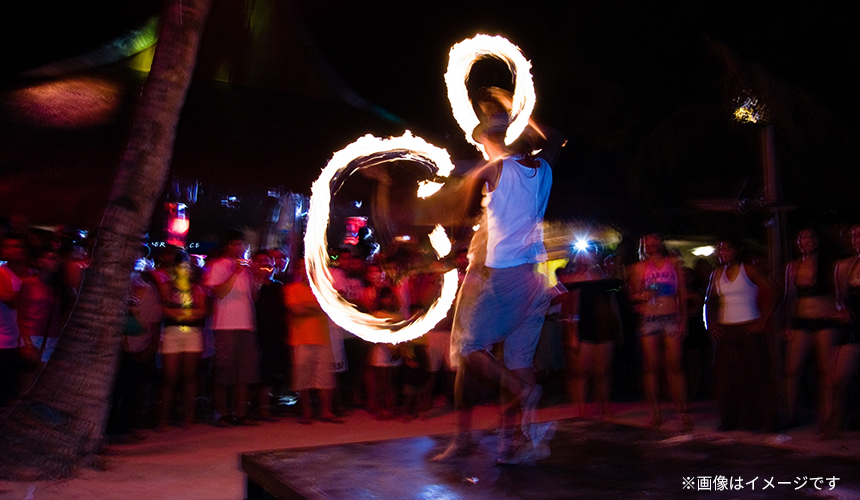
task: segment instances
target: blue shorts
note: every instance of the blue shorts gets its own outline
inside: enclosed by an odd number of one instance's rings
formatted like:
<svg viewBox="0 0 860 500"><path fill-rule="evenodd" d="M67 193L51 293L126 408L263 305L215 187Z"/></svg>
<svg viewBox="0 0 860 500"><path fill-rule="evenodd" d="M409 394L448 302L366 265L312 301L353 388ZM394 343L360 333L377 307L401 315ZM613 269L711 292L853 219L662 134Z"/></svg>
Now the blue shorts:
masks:
<svg viewBox="0 0 860 500"><path fill-rule="evenodd" d="M681 317L679 313L672 313L660 315L641 315L638 333L639 338L659 334L667 336L680 336L683 326L681 323Z"/></svg>
<svg viewBox="0 0 860 500"><path fill-rule="evenodd" d="M452 345L463 357L474 351L491 349L492 345L504 341L504 361L507 369L514 370L533 366L533 361L541 330L550 301L548 281L544 275L536 271L534 263L507 268L487 268L469 269L459 292L452 330Z"/></svg>

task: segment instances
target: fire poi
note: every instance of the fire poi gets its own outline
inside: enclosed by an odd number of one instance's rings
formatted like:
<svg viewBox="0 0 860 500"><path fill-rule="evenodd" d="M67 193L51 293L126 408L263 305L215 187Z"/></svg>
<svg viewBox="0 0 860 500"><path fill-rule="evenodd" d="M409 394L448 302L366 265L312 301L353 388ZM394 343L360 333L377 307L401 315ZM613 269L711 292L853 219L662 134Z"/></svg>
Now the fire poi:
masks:
<svg viewBox="0 0 860 500"><path fill-rule="evenodd" d="M334 154L313 186L305 238L306 267L311 287L322 308L336 324L367 341L380 343L398 343L414 339L424 334L445 317L455 298L458 283L457 270L453 269L444 274L441 294L424 314L402 321L395 321L376 317L360 311L351 303L344 299L334 287L329 267L330 262L326 233L329 222L331 197L346 177L358 169L392 161L405 160L418 163L426 167L437 177L447 177L454 168L447 152L406 131L403 136L383 139L367 134ZM442 227L438 225L429 235L432 247L439 258L446 256L451 250L451 243ZM428 196L440 188L442 184L426 181L419 186L418 195L422 198Z"/></svg>
<svg viewBox="0 0 860 500"><path fill-rule="evenodd" d="M511 121L505 136L505 143L509 145L518 138L527 126L535 104L535 89L530 71L531 65L519 48L503 37L479 34L472 38L464 40L452 47L449 53L449 61L445 77L449 99L454 117L464 132L468 142L480 150L486 156L482 146L473 139L472 132L480 121L474 111L465 85L468 80L470 71L475 62L486 57L494 57L506 63L514 78L515 86L510 113Z"/></svg>
<svg viewBox="0 0 860 500"><path fill-rule="evenodd" d="M407 160L426 166L438 178L447 177L454 167L446 150L434 146L406 131L403 136L381 139L368 134L334 154L313 186L305 238L306 267L311 287L322 308L336 324L367 341L379 343L397 343L415 339L428 331L446 316L455 298L458 285L457 269L453 269L444 274L441 294L424 314L402 321L379 318L360 311L335 290L331 273L326 233L329 223L331 197L345 178L358 169L390 161ZM504 142L510 145L526 128L535 103L534 86L530 72L530 64L518 47L503 37L478 34L451 47L445 80L454 117L465 133L467 142L476 146L486 156L482 146L474 141L471 134L480 121L473 110L466 86L471 68L477 60L487 57L495 57L506 63L516 82L510 114L511 119ZM429 237L433 248L439 258L446 256L451 250L451 243L442 227L437 225ZM418 196L424 198L442 188L440 183L425 181L419 185Z"/></svg>

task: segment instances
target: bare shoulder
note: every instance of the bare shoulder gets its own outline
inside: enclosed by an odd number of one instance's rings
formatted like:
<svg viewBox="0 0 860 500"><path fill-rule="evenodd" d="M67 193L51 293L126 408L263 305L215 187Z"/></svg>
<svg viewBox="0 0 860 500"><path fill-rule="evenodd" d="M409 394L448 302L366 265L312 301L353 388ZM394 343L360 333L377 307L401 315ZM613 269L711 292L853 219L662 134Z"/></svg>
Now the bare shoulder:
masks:
<svg viewBox="0 0 860 500"><path fill-rule="evenodd" d="M717 281L722 276L723 270L723 266L717 266L711 273L710 278L709 278L711 283L713 283Z"/></svg>
<svg viewBox="0 0 860 500"><path fill-rule="evenodd" d="M502 161L499 160L493 161L487 163L478 169L474 174L476 179L487 183L489 190L492 191L497 186L502 170Z"/></svg>
<svg viewBox="0 0 860 500"><path fill-rule="evenodd" d="M848 266L855 262L858 258L857 256L853 256L837 261L836 266L839 267L843 267Z"/></svg>
<svg viewBox="0 0 860 500"><path fill-rule="evenodd" d="M762 273L755 265L747 263L744 263L744 268L748 276L751 277L755 276L756 277L762 277L763 275Z"/></svg>
<svg viewBox="0 0 860 500"><path fill-rule="evenodd" d="M849 269L853 265L857 262L858 258L857 256L853 256L837 261L835 265L835 269L837 273L841 274Z"/></svg>

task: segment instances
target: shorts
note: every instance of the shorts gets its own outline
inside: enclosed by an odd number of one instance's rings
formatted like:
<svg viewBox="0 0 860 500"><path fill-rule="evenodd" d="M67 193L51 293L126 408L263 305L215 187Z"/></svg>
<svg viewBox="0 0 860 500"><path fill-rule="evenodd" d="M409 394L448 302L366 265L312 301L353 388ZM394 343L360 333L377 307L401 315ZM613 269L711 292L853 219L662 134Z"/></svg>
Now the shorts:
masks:
<svg viewBox="0 0 860 500"><path fill-rule="evenodd" d="M200 353L204 351L203 332L202 327L177 326L165 326L161 341L161 354L172 354L186 352L193 352Z"/></svg>
<svg viewBox="0 0 860 500"><path fill-rule="evenodd" d="M493 344L504 341L504 363L508 369L513 370L532 367L535 353L546 313L550 304L549 285L545 276L537 272L534 264L525 264L509 268L487 268L469 269L458 296L452 331L452 343L462 357L479 350L489 350Z"/></svg>
<svg viewBox="0 0 860 500"><path fill-rule="evenodd" d="M31 336L31 340L35 348L41 351L41 362L48 362L51 356L55 350L59 340L59 338L53 337ZM45 343L44 348L42 346L43 342Z"/></svg>
<svg viewBox="0 0 860 500"><path fill-rule="evenodd" d="M312 389L332 389L336 388L335 363L331 346L322 344L292 345L293 365L293 371L292 390L297 391Z"/></svg>
<svg viewBox="0 0 860 500"><path fill-rule="evenodd" d="M647 315L641 316L638 336L643 337L657 334L661 334L665 336L679 336L682 332L682 325L680 319L680 315L676 313L660 315Z"/></svg>
<svg viewBox="0 0 860 500"><path fill-rule="evenodd" d="M814 332L827 329L842 329L845 325L837 320L828 318L806 318L794 317L791 322L791 328L795 330L802 330L810 332Z"/></svg>
<svg viewBox="0 0 860 500"><path fill-rule="evenodd" d="M247 330L214 330L215 343L214 372L215 383L222 386L254 384L260 382L260 355L257 337L253 331Z"/></svg>

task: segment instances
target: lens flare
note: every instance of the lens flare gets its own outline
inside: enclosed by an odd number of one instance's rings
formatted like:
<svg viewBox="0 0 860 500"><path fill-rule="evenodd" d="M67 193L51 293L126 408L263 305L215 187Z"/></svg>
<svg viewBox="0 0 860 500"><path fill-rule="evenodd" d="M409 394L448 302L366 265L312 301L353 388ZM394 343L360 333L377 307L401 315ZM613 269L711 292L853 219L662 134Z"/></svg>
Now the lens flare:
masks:
<svg viewBox="0 0 860 500"><path fill-rule="evenodd" d="M511 121L506 133L505 144L511 144L519 137L527 125L535 104L535 94L533 81L530 72L531 65L519 48L503 37L479 34L472 38L461 41L450 49L448 67L445 76L449 99L455 119L465 133L467 142L476 146L487 157L483 147L472 138L472 131L480 122L470 102L466 86L472 65L481 58L494 57L506 63L514 78L515 87L512 100Z"/></svg>
<svg viewBox="0 0 860 500"><path fill-rule="evenodd" d="M365 135L333 155L312 188L305 241L307 274L313 291L323 309L335 323L365 340L378 343L399 343L417 338L428 331L446 316L455 298L458 282L456 269L444 273L442 290L440 294L424 314L402 321L380 318L361 312L351 303L344 299L334 287L329 267L330 263L326 233L329 222L331 197L346 177L360 169L391 161L405 160L413 161L425 166L438 177L447 177L454 167L446 151L430 144L406 131L403 136L382 139L369 135ZM431 244L438 257L443 257L450 252L451 244L442 226L437 226L430 235Z"/></svg>

